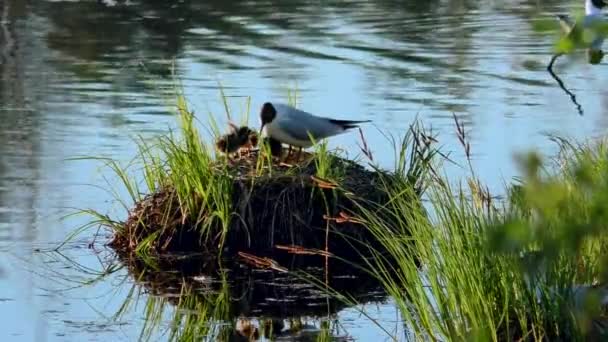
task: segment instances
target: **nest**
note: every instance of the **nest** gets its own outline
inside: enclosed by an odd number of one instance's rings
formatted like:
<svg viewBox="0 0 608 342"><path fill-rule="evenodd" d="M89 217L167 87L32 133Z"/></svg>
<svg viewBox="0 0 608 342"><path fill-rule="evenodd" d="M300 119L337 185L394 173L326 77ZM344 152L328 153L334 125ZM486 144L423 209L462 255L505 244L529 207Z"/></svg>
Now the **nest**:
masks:
<svg viewBox="0 0 608 342"><path fill-rule="evenodd" d="M381 183L388 174L367 169L357 163L332 155L332 166L341 170L340 184L319 178L314 156L307 154L291 166L277 161L263 173L254 172L260 151L252 151L246 155L230 161L227 168L225 159L217 161L218 172L227 172L232 182L232 214L228 231L224 234L219 223L203 238L198 224L180 208L180 202L174 188L167 187L148 195L131 210L122 230L115 234L113 245L126 250L136 250L141 243L153 241L153 247L159 252L191 251L220 254L245 252L257 255L295 254L329 254L345 258L361 257L361 247L381 247L367 229L352 217L362 203L383 204L388 200Z"/></svg>

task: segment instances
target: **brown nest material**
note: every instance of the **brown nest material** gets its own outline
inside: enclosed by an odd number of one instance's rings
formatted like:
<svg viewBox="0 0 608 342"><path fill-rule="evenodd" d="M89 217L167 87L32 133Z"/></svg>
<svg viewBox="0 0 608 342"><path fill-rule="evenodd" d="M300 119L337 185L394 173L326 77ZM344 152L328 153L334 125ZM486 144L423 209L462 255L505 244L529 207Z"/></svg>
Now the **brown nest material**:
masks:
<svg viewBox="0 0 608 342"><path fill-rule="evenodd" d="M381 184L383 176L389 175L367 169L352 161L332 156L332 167L341 168L340 185L318 178L316 166L310 154L303 153L303 161L293 162L291 166L275 161L270 169L253 176L259 151L251 151L246 156L228 161L230 166L226 167L226 160L217 161L218 172L226 172L232 181L232 215L228 231L224 237L219 224L202 239L199 225L182 212L176 191L170 186L148 195L131 210L122 230L116 233L113 243L115 247L134 251L141 243L153 241L152 247L159 252L192 251L235 254L239 252L250 252L256 255L264 255L280 253L299 253L284 246L297 246L312 250L328 251L334 255L346 258L360 255L360 250L369 247L381 247L363 225L351 218L357 207L355 200L359 203L386 203L387 197ZM223 251L217 250L221 244Z"/></svg>

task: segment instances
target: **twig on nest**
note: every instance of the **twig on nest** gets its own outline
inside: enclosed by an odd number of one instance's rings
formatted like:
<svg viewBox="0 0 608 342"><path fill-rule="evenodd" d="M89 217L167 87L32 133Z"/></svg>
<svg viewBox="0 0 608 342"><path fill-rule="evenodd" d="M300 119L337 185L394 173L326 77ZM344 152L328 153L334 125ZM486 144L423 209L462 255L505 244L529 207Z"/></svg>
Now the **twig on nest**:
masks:
<svg viewBox="0 0 608 342"><path fill-rule="evenodd" d="M287 251L288 253L302 255L319 255L328 257L332 257L333 255L332 253L317 249L313 249L305 248L300 246L290 245L289 246L285 245L275 245L275 248Z"/></svg>
<svg viewBox="0 0 608 342"><path fill-rule="evenodd" d="M316 184L319 188L330 189L334 189L338 187L338 186L336 183L329 180L325 180L315 176L311 175L311 178Z"/></svg>
<svg viewBox="0 0 608 342"><path fill-rule="evenodd" d="M255 267L262 268L267 268L275 270L281 272L288 272L288 269L279 265L276 261L266 257L258 257L254 255L243 252L238 252L238 255L247 263Z"/></svg>
<svg viewBox="0 0 608 342"><path fill-rule="evenodd" d="M341 211L338 217L331 217L327 215L322 216L324 219L330 221L334 221L337 223L344 223L346 222L358 224L363 224L363 221L355 218Z"/></svg>

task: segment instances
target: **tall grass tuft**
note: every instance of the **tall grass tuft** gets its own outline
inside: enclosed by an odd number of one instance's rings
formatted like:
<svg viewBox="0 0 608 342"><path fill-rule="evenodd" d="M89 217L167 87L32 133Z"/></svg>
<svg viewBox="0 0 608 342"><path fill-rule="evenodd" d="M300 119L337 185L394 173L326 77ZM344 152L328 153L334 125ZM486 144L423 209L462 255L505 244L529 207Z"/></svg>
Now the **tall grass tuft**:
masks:
<svg viewBox="0 0 608 342"><path fill-rule="evenodd" d="M508 199L503 203L496 203L474 175L464 183L450 184L444 175L429 184L425 206L413 200L415 189L410 186L384 185L391 198L391 209L381 212L362 208L361 218L378 239L384 242L386 252L368 260L367 267L383 284L400 309L406 329L417 338L436 340L475 340L484 341L529 340L578 340L606 337L608 318L602 309L608 298L608 290L604 287L606 275L606 226L608 211L608 145L605 140L596 144L576 145L557 138L562 151L552 169L535 153L520 159L524 177L508 188Z"/></svg>
<svg viewBox="0 0 608 342"><path fill-rule="evenodd" d="M228 170L228 163L216 157L213 146L202 140L194 114L189 108L180 85L176 83L175 90L174 108L178 126L178 130L170 130L167 134L148 139L139 136L136 140L139 152L132 162L126 165L110 159L102 159L114 174L130 196L128 200L121 198L118 191L114 191L114 195L128 213L132 224L114 221L107 216L91 210L83 212L97 218L93 223L104 225L125 240L139 255L146 255L154 249L163 248L162 244L169 243L175 234L176 223L171 221L179 217L191 227L197 227L201 241L216 241L221 246L233 216L232 203L232 194L233 180ZM157 220L160 227L148 228L138 217L137 212L146 199L142 194L147 192L152 195L159 194L159 198L167 204L154 208L163 219ZM209 115L208 124L212 133L217 136L221 133L213 115ZM230 117L227 100L222 91L223 101L226 107L226 115ZM141 172L133 177L132 171ZM113 189L115 184L109 184ZM132 202L136 207L130 207ZM249 109L248 102L245 108ZM90 158L97 160L101 158Z"/></svg>
<svg viewBox="0 0 608 342"><path fill-rule="evenodd" d="M220 242L227 231L231 220L232 192L232 181L225 170L220 169L228 164L216 163L211 147L204 143L196 126L194 114L188 107L183 93L178 92L176 104L177 116L179 124L179 133L171 131L166 135L159 137L151 143L147 143L142 139L139 146L141 161L144 166L144 179L149 189L153 192L171 186L177 198L182 216L197 224L192 225L200 228L201 239L216 238L211 235L213 227L221 227ZM159 230L158 235L166 233ZM216 127L213 120L211 126Z"/></svg>

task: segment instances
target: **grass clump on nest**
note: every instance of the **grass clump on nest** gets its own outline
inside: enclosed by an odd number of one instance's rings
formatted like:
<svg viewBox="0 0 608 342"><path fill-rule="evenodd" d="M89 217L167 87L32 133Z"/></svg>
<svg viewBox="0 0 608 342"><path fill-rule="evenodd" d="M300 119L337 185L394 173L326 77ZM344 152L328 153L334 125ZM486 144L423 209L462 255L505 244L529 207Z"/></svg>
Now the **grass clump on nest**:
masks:
<svg viewBox="0 0 608 342"><path fill-rule="evenodd" d="M212 211L205 211L204 197L196 194L183 194L198 199L191 205L202 208L194 215L189 215L183 208L180 193L174 186L167 185L148 195L136 203L124 225L124 231L115 235L114 244L137 249L143 242L159 251L190 250L214 250L220 246L234 250L251 250L267 252L273 249L275 245L297 245L315 248L323 247L325 239L325 218L353 208L349 198L356 195L374 202L386 201L385 194L378 191L381 176L376 172L367 170L358 164L342 159L334 159L332 167L340 167L343 179L340 189L333 181L316 178L317 168L314 162L310 161L298 166L285 166L275 165L261 172L254 170L261 151L252 151L248 156L235 160L233 165L225 166L223 160L211 165L225 184L229 214L226 218L229 222L223 235L224 217L212 219L208 217ZM362 230L360 228L352 232L354 236L363 237Z"/></svg>
<svg viewBox="0 0 608 342"><path fill-rule="evenodd" d="M147 194L143 195L139 183L115 162L109 163L131 196L133 206L128 206L128 216L125 222L113 221L106 216L90 211L103 223L111 228L114 234L112 243L114 247L145 254L178 251L203 251L218 254L226 252L252 251L256 254L276 251L276 245L294 246L325 251L346 258L361 255L353 245L358 243L382 248L361 222L349 219L360 206L381 207L390 201L390 194L383 190L388 183L408 184L412 189L413 199L423 192L435 150L421 140L422 133L418 124L412 127L400 145L396 147L398 160L394 172L387 172L375 167L368 168L328 150L326 141L317 143L312 153L304 153L301 159L287 166L273 157L268 144L261 143L259 149L251 151L236 159L216 154L212 143L205 143L198 131L193 113L188 109L183 95L178 93L177 114L180 126L179 135L172 131L150 142L140 139L139 154L135 164L141 166ZM211 116L210 124L215 136L219 136L217 125ZM371 153L363 140L365 156L372 161Z"/></svg>

